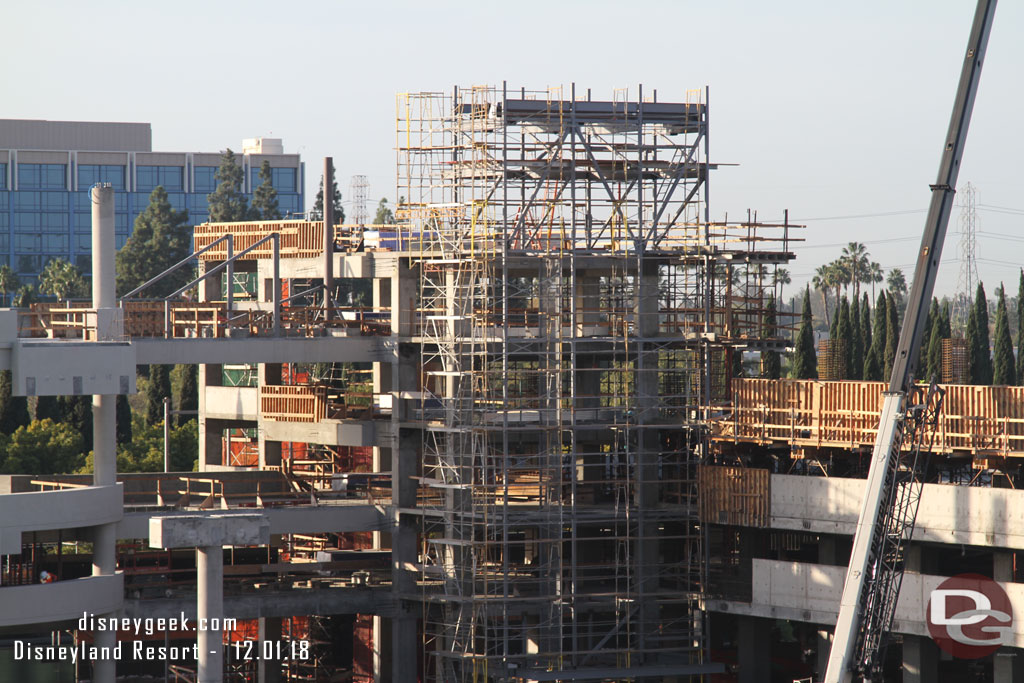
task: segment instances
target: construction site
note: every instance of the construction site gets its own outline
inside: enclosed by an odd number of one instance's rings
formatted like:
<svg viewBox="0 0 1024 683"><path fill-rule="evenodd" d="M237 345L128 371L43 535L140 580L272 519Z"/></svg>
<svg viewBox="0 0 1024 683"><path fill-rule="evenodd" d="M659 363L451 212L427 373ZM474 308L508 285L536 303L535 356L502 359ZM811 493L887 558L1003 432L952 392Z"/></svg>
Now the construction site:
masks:
<svg viewBox="0 0 1024 683"><path fill-rule="evenodd" d="M94 394L95 475L0 477L0 627L5 635L43 634L55 641L114 646L130 634L79 630L81 614L207 619L219 628L162 631L148 638L170 646L198 642L198 656L179 660L79 662L71 680L109 681L142 674L170 681L301 681L511 683L542 681L734 682L824 680L850 557L857 557L861 510L892 389L883 382L759 379L764 358L792 349L797 316L779 311L776 270L798 257L804 229L789 222L712 221L708 89L666 99L644 89L598 97L576 86L535 91L501 85L401 94L396 99L396 223L339 223L326 206L324 220L201 224L194 229L195 280L168 298L147 298L146 285L119 299L112 295L112 245L105 225L109 187L93 189L93 302L0 310L0 366L12 369L15 395ZM1024 679L1024 626L1015 625L1001 648L976 660L951 657L929 636L928 595L946 577L973 572L993 579L1020 605L1016 552L1024 546L1024 500L1017 495L1024 444L1024 387L915 384L907 395L890 480L902 483L895 507L916 517L888 522L898 574L895 595L883 584L866 604L891 610L861 629L860 644L886 634L862 680L1007 682ZM199 471L118 475L113 457L113 398L135 390L135 367L157 362L199 365ZM950 342L943 356L955 381L963 348ZM84 542L86 550L63 556L68 541ZM40 586L44 569L61 580Z"/></svg>

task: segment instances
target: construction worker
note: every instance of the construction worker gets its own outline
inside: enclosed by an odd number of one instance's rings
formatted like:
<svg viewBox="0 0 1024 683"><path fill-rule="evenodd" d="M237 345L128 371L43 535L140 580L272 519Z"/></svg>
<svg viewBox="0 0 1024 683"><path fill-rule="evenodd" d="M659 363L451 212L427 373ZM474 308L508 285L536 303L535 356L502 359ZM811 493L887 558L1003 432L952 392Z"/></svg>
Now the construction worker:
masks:
<svg viewBox="0 0 1024 683"><path fill-rule="evenodd" d="M56 580L56 576L45 570L40 573L40 584L47 584L52 583Z"/></svg>

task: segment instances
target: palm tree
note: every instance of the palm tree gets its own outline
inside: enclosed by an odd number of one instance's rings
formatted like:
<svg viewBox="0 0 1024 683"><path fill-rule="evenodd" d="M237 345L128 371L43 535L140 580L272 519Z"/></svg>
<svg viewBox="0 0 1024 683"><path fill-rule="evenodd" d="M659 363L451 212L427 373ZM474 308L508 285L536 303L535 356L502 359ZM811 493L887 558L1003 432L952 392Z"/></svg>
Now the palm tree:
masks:
<svg viewBox="0 0 1024 683"><path fill-rule="evenodd" d="M884 281L884 274L879 262L871 262L869 266L869 280L872 285L872 300L876 299L875 285Z"/></svg>
<svg viewBox="0 0 1024 683"><path fill-rule="evenodd" d="M7 304L7 294L16 292L20 284L20 280L9 265L5 264L0 267L0 293L2 293L3 298L1 303Z"/></svg>
<svg viewBox="0 0 1024 683"><path fill-rule="evenodd" d="M792 281L788 269L782 268L777 268L773 276L773 284L778 287L778 291L776 299L781 303L783 300L782 294L784 286L790 284Z"/></svg>
<svg viewBox="0 0 1024 683"><path fill-rule="evenodd" d="M907 283L903 271L899 268L891 268L887 278L887 282L890 291L901 303L907 292Z"/></svg>
<svg viewBox="0 0 1024 683"><path fill-rule="evenodd" d="M835 288L835 298L838 312L838 308L841 294L839 289L847 287L849 283L848 274L844 264L840 258L827 265L828 281L831 287Z"/></svg>
<svg viewBox="0 0 1024 683"><path fill-rule="evenodd" d="M861 282L867 282L870 274L870 268L869 255L864 244L857 242L849 242L847 246L843 248L841 260L843 261L851 282L854 288L854 300L859 300L859 286Z"/></svg>
<svg viewBox="0 0 1024 683"><path fill-rule="evenodd" d="M824 264L816 268L811 284L814 289L820 292L822 299L826 325L830 325L828 309L828 292L832 285L831 280L831 273L829 264Z"/></svg>
<svg viewBox="0 0 1024 683"><path fill-rule="evenodd" d="M86 288L85 281L78 269L67 261L59 258L48 262L39 275L39 292L53 294L59 301L84 292Z"/></svg>

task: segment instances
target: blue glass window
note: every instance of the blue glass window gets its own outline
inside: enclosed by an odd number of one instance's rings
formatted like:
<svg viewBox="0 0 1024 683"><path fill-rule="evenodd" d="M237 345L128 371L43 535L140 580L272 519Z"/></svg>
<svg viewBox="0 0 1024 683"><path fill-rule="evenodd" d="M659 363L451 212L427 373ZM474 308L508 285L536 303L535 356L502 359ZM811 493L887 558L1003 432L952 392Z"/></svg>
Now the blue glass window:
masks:
<svg viewBox="0 0 1024 683"><path fill-rule="evenodd" d="M279 210L283 216L288 213L295 213L300 211L299 200L299 195L295 194L279 194L277 198Z"/></svg>
<svg viewBox="0 0 1024 683"><path fill-rule="evenodd" d="M8 210L9 202L9 193L4 191L0 191L0 212L5 212Z"/></svg>
<svg viewBox="0 0 1024 683"><path fill-rule="evenodd" d="M272 185L280 192L296 192L297 188L296 175L296 169L292 168L272 168Z"/></svg>
<svg viewBox="0 0 1024 683"><path fill-rule="evenodd" d="M29 164L18 164L18 189L65 189L66 169L66 164Z"/></svg>
<svg viewBox="0 0 1024 683"><path fill-rule="evenodd" d="M20 253L33 252L39 252L41 247L41 235L37 233L21 234L15 234L15 250Z"/></svg>
<svg viewBox="0 0 1024 683"><path fill-rule="evenodd" d="M184 190L183 181L183 166L137 166L137 191L152 191L158 185L169 191L180 191Z"/></svg>
<svg viewBox="0 0 1024 683"><path fill-rule="evenodd" d="M0 163L0 190L6 189L7 183L7 163Z"/></svg>
<svg viewBox="0 0 1024 683"><path fill-rule="evenodd" d="M62 256L66 255L68 248L69 236L66 234L47 234L42 236L43 246L43 251L50 253L58 251L63 252Z"/></svg>
<svg viewBox="0 0 1024 683"><path fill-rule="evenodd" d="M24 254L19 254L17 258L17 271L21 274L29 274L36 273L40 270L41 260L41 256L36 256ZM23 280L23 284L31 284L29 283L25 283ZM16 243L16 250L17 248L17 241Z"/></svg>
<svg viewBox="0 0 1024 683"><path fill-rule="evenodd" d="M218 167L206 166L196 166L194 169L195 186L193 191L208 193L215 191L217 184L215 176Z"/></svg>
<svg viewBox="0 0 1024 683"><path fill-rule="evenodd" d="M115 232L119 234L128 232L129 220L129 215L121 213L123 214L115 214Z"/></svg>
<svg viewBox="0 0 1024 683"><path fill-rule="evenodd" d="M87 189L96 183L110 183L115 190L123 190L125 187L125 171L124 166L116 165L78 165L78 185L79 189Z"/></svg>
<svg viewBox="0 0 1024 683"><path fill-rule="evenodd" d="M80 252L91 252L91 234L75 234L75 240L76 250Z"/></svg>
<svg viewBox="0 0 1024 683"><path fill-rule="evenodd" d="M209 221L209 213L206 211L192 210L194 211L190 211L190 220L189 222L193 225L199 225Z"/></svg>
<svg viewBox="0 0 1024 683"><path fill-rule="evenodd" d="M143 193L133 193L132 198L132 211L137 214L146 210L150 203L149 193Z"/></svg>
<svg viewBox="0 0 1024 683"><path fill-rule="evenodd" d="M37 192L19 191L14 194L14 207L15 211L37 211L41 210L41 193Z"/></svg>
<svg viewBox="0 0 1024 683"><path fill-rule="evenodd" d="M39 231L41 214L36 212L14 212L14 226L15 232L21 232L37 234Z"/></svg>
<svg viewBox="0 0 1024 683"><path fill-rule="evenodd" d="M123 235L115 234L115 248L119 250L123 247L127 240L129 236Z"/></svg>
<svg viewBox="0 0 1024 683"><path fill-rule="evenodd" d="M271 168L271 185L279 192L296 192L296 169L292 168ZM262 183L259 177L260 168L254 168L250 170L251 176L251 188L255 191Z"/></svg>
<svg viewBox="0 0 1024 683"><path fill-rule="evenodd" d="M41 231L50 233L57 232L68 232L68 223L69 215L66 213L44 213L39 214L40 220L40 227Z"/></svg>

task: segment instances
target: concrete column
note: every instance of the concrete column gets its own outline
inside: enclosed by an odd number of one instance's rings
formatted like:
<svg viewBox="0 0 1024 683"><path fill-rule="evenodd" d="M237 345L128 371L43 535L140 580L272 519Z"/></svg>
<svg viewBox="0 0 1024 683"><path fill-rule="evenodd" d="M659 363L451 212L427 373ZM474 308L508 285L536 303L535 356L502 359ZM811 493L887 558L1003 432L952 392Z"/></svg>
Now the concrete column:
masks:
<svg viewBox="0 0 1024 683"><path fill-rule="evenodd" d="M771 661L770 637L771 621L763 618L742 616L737 618L738 644L739 683L761 683L770 679Z"/></svg>
<svg viewBox="0 0 1024 683"><path fill-rule="evenodd" d="M115 265L114 190L110 185L92 187L90 194L92 205L92 305L97 311L97 337L106 329L100 309L112 309L116 307L115 286ZM94 486L110 486L116 484L116 395L93 395L94 441ZM116 523L95 528L92 572L94 576L113 575L116 569ZM95 661L92 679L98 683L112 683L116 676L116 662L112 659ZM95 645L101 648L113 648L116 644L116 631L100 631L95 633ZM105 614L109 618L117 615Z"/></svg>
<svg viewBox="0 0 1024 683"><path fill-rule="evenodd" d="M903 639L903 683L929 683L938 680L938 670L939 652L935 643L929 637L905 635Z"/></svg>
<svg viewBox="0 0 1024 683"><path fill-rule="evenodd" d="M1020 649L1003 647L995 653L993 660L993 683L1021 683L1024 679L1024 663L1021 659L1022 654ZM1014 582L1014 571L1015 553L994 551L993 556L993 579L998 582Z"/></svg>
<svg viewBox="0 0 1024 683"><path fill-rule="evenodd" d="M282 637L282 619L278 617L262 617L258 619L259 637L260 642L279 642ZM280 683L282 679L281 660L265 660L261 659L258 664L258 683Z"/></svg>
<svg viewBox="0 0 1024 683"><path fill-rule="evenodd" d="M205 546L197 549L196 554L197 584L197 624L216 625L218 629L209 629L197 628L198 660L198 683L222 683L224 666L221 624L224 616L223 603L223 551L221 546Z"/></svg>

